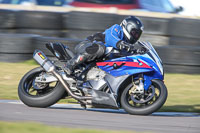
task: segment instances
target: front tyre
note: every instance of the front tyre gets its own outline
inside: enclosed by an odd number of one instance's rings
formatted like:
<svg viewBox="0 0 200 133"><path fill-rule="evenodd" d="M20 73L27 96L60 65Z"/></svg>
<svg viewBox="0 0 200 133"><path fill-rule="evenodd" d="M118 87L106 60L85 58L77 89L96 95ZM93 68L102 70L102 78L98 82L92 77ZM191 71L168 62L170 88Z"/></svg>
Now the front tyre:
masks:
<svg viewBox="0 0 200 133"><path fill-rule="evenodd" d="M63 87L60 82L58 82L50 84L40 84L40 88L42 88L43 89L38 89L38 88L34 86L34 79L38 76L43 73L46 73L43 68L39 67L34 69L33 69L24 75L24 76L21 80L18 87L18 95L21 101L28 106L33 107L41 107L43 108L48 107L54 104L62 98L66 93Z"/></svg>
<svg viewBox="0 0 200 133"><path fill-rule="evenodd" d="M157 80L152 80L152 84L149 89L149 93L152 93L152 89L155 93L154 96L148 101L144 103L135 103L131 98L130 90L133 86L131 82L123 91L120 99L121 105L124 110L130 114L135 115L147 115L151 114L156 111L160 109L163 105L165 102L167 98L168 93L167 90L166 86L164 85L163 81L158 80L156 79Z"/></svg>

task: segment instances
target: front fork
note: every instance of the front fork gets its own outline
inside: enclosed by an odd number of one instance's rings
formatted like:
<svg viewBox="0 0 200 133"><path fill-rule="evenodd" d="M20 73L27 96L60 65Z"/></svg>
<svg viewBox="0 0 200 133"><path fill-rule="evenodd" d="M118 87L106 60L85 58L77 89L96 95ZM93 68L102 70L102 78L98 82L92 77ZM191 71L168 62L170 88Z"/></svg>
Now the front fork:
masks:
<svg viewBox="0 0 200 133"><path fill-rule="evenodd" d="M147 76L143 74L140 74L138 77L138 79L137 86L133 80L132 79L133 86L131 90L129 90L133 93L137 93L144 94L144 92L148 90L148 89L152 83L150 78Z"/></svg>
<svg viewBox="0 0 200 133"><path fill-rule="evenodd" d="M155 93L154 87L153 89L152 87L152 92L149 92L148 90L150 87L152 83L151 80L152 79L147 76L142 74L140 74L136 79L135 77L136 81L133 80L132 82L133 86L132 87L129 91L129 95L130 95L132 100L135 104L139 103L137 104L143 104L147 102L152 99Z"/></svg>

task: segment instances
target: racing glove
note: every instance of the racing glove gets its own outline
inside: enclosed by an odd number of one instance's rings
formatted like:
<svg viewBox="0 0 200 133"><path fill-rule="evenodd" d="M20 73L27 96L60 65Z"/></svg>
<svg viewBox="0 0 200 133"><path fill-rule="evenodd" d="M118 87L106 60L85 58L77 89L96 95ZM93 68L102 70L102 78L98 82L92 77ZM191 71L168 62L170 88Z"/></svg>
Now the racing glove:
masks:
<svg viewBox="0 0 200 133"><path fill-rule="evenodd" d="M124 50L128 52L134 52L135 54L136 50L133 48L135 47L130 44L124 41L119 41L118 43L117 41L116 47L121 50Z"/></svg>
<svg viewBox="0 0 200 133"><path fill-rule="evenodd" d="M141 47L133 46L133 45L121 40L122 41L120 41L116 44L117 48L119 48L121 50L125 50L127 52L134 54L143 54L147 52L147 49L145 47Z"/></svg>
<svg viewBox="0 0 200 133"><path fill-rule="evenodd" d="M147 51L148 50L144 47L140 47L142 48L138 48L136 51L137 54L145 54Z"/></svg>

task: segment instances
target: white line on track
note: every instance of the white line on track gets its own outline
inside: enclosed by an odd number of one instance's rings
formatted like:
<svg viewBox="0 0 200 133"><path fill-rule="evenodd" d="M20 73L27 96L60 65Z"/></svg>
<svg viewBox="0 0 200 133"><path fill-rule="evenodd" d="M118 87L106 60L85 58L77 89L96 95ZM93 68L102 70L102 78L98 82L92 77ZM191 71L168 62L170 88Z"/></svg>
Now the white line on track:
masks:
<svg viewBox="0 0 200 133"><path fill-rule="evenodd" d="M200 114L198 113L182 112L156 112L151 115L156 116L174 116L178 117L176 116L181 117L181 116L184 117L182 116L187 117L200 117ZM60 108L65 109L74 108L82 110L85 110L78 104L55 104L50 107L51 108ZM108 109L94 108L87 108L87 110L92 111L110 112L110 113L114 112L112 113L127 113L122 109L116 110L112 109ZM24 104L21 101L17 100L0 100L0 103L16 104Z"/></svg>

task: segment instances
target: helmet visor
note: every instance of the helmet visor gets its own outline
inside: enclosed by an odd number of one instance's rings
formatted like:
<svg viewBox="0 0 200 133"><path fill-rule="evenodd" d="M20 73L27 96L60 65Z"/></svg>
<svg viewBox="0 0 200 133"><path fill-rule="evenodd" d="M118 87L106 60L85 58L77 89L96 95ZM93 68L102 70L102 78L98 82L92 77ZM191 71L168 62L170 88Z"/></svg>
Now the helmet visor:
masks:
<svg viewBox="0 0 200 133"><path fill-rule="evenodd" d="M140 37L141 33L141 31L136 29L132 29L130 33L131 35L134 39L135 40L137 41Z"/></svg>

